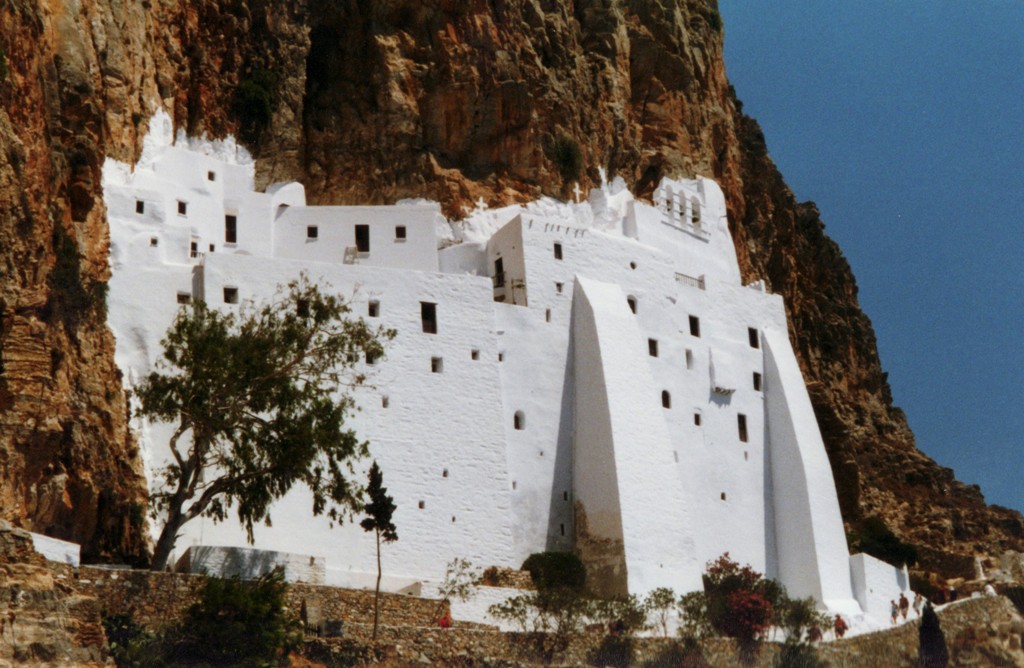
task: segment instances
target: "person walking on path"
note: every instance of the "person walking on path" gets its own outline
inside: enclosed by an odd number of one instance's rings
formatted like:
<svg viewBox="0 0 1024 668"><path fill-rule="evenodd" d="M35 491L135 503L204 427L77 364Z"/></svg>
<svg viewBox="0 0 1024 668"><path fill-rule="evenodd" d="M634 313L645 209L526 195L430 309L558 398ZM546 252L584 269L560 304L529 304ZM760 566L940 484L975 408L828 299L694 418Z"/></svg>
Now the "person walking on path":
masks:
<svg viewBox="0 0 1024 668"><path fill-rule="evenodd" d="M913 608L917 616L920 617L923 604L925 598L919 593L915 593L915 598L913 604Z"/></svg>
<svg viewBox="0 0 1024 668"><path fill-rule="evenodd" d="M836 614L834 624L834 631L837 638L840 639L843 637L848 627L845 621L840 614Z"/></svg>
<svg viewBox="0 0 1024 668"><path fill-rule="evenodd" d="M895 600L891 600L890 605L891 603L891 621L894 626L897 623L899 611L899 608Z"/></svg>
<svg viewBox="0 0 1024 668"><path fill-rule="evenodd" d="M909 601L902 591L899 598L899 610L902 617L906 622L908 614L910 605Z"/></svg>

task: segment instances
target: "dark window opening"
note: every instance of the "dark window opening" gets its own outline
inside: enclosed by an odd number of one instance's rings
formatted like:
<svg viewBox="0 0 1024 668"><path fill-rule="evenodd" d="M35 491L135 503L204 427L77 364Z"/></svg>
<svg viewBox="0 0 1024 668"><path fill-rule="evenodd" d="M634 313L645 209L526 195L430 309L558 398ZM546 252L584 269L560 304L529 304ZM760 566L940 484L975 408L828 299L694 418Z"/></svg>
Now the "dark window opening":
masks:
<svg viewBox="0 0 1024 668"><path fill-rule="evenodd" d="M698 316L689 315L689 326L690 334L696 337L700 337L700 320Z"/></svg>
<svg viewBox="0 0 1024 668"><path fill-rule="evenodd" d="M379 301L370 301L368 305L368 316L373 318L379 317Z"/></svg>
<svg viewBox="0 0 1024 668"><path fill-rule="evenodd" d="M686 368L691 371L693 367L693 354L691 350L686 350Z"/></svg>
<svg viewBox="0 0 1024 668"><path fill-rule="evenodd" d="M564 523L562 524L560 524L560 532L561 536L564 536L565 534L565 527Z"/></svg>
<svg viewBox="0 0 1024 668"><path fill-rule="evenodd" d="M568 491L563 491L563 499L564 501L568 501L569 496L568 495Z"/></svg>
<svg viewBox="0 0 1024 668"><path fill-rule="evenodd" d="M437 332L436 303L421 302L421 315L422 329L423 333L436 334Z"/></svg>
<svg viewBox="0 0 1024 668"><path fill-rule="evenodd" d="M208 171L207 175L208 181L214 182L216 180L216 176L215 172L211 171Z"/></svg>
<svg viewBox="0 0 1024 668"><path fill-rule="evenodd" d="M671 408L671 400L670 393L666 390L661 391L661 401L663 408L667 409Z"/></svg>
<svg viewBox="0 0 1024 668"><path fill-rule="evenodd" d="M637 264L635 261L631 261L629 264L631 270L635 270L637 268Z"/></svg>
<svg viewBox="0 0 1024 668"><path fill-rule="evenodd" d="M355 225L355 239L357 251L362 253L366 253L370 252L370 231L368 225Z"/></svg>
<svg viewBox="0 0 1024 668"><path fill-rule="evenodd" d="M183 201L177 201L177 210L178 214L183 216L187 214L187 203Z"/></svg>
<svg viewBox="0 0 1024 668"><path fill-rule="evenodd" d="M386 396L382 396L382 408L389 408L389 397L385 395Z"/></svg>
<svg viewBox="0 0 1024 668"><path fill-rule="evenodd" d="M757 349L759 348L759 333L757 329L753 328L748 328L748 339L750 347Z"/></svg>
<svg viewBox="0 0 1024 668"><path fill-rule="evenodd" d="M739 438L741 442L748 442L747 420L745 414L738 414L738 428Z"/></svg>
<svg viewBox="0 0 1024 668"><path fill-rule="evenodd" d="M136 200L135 208L136 214L144 214L145 210L145 204L143 200Z"/></svg>
<svg viewBox="0 0 1024 668"><path fill-rule="evenodd" d="M198 242L194 241L190 243L190 258L198 258Z"/></svg>
<svg viewBox="0 0 1024 668"><path fill-rule="evenodd" d="M156 237L151 237L150 240L150 246L153 247L157 247L159 242L158 238Z"/></svg>
<svg viewBox="0 0 1024 668"><path fill-rule="evenodd" d="M551 322L551 310L546 308L545 315L546 322Z"/></svg>
<svg viewBox="0 0 1024 668"><path fill-rule="evenodd" d="M318 227L314 225L309 225L311 226L307 226L307 239L314 240L318 238Z"/></svg>
<svg viewBox="0 0 1024 668"><path fill-rule="evenodd" d="M653 357L658 357L658 341L652 338L648 338L648 345L649 355Z"/></svg>
<svg viewBox="0 0 1024 668"><path fill-rule="evenodd" d="M400 225L395 227L395 240L405 240L407 237L407 231L406 226Z"/></svg>
<svg viewBox="0 0 1024 668"><path fill-rule="evenodd" d="M471 358L474 362L475 361L479 360L479 350L475 349L474 349L472 350L471 351Z"/></svg>
<svg viewBox="0 0 1024 668"><path fill-rule="evenodd" d="M721 500L723 500L723 501L727 500L726 493L722 492L720 496Z"/></svg>
<svg viewBox="0 0 1024 668"><path fill-rule="evenodd" d="M375 351L367 350L365 354L366 363L370 365L376 364L379 358L379 354Z"/></svg>
<svg viewBox="0 0 1024 668"><path fill-rule="evenodd" d="M556 293L561 294L563 291L563 283L559 282L555 282Z"/></svg>
<svg viewBox="0 0 1024 668"><path fill-rule="evenodd" d="M758 372L753 372L753 389L756 391L761 391L762 387L762 375Z"/></svg>
<svg viewBox="0 0 1024 668"><path fill-rule="evenodd" d="M501 353L501 351L498 355L498 360L499 362L503 362L504 360L504 353Z"/></svg>
<svg viewBox="0 0 1024 668"><path fill-rule="evenodd" d="M700 413L694 413L693 419L694 423L695 426L699 426L701 425L702 417Z"/></svg>
<svg viewBox="0 0 1024 668"><path fill-rule="evenodd" d="M627 302L630 309L633 314L637 314L637 299L632 296L627 297Z"/></svg>
<svg viewBox="0 0 1024 668"><path fill-rule="evenodd" d="M443 359L440 357L431 357L431 369L432 373L443 373Z"/></svg>
<svg viewBox="0 0 1024 668"><path fill-rule="evenodd" d="M449 472L448 469L443 469L442 476L442 477L446 478L449 476Z"/></svg>
<svg viewBox="0 0 1024 668"><path fill-rule="evenodd" d="M421 500L418 503L418 508L420 509L424 509L425 507L425 501Z"/></svg>
<svg viewBox="0 0 1024 668"><path fill-rule="evenodd" d="M494 262L494 266L495 272L493 281L495 288L501 288L505 286L505 276L503 266L503 259L499 257Z"/></svg>
<svg viewBox="0 0 1024 668"><path fill-rule="evenodd" d="M239 295L238 294L238 289L234 287L223 287L223 298L225 303L230 304L237 304Z"/></svg>
<svg viewBox="0 0 1024 668"><path fill-rule="evenodd" d="M233 215L225 215L225 243L237 243L237 216Z"/></svg>
<svg viewBox="0 0 1024 668"><path fill-rule="evenodd" d="M190 293L182 292L178 292L176 298L178 304L189 304L191 301L191 297Z"/></svg>
<svg viewBox="0 0 1024 668"><path fill-rule="evenodd" d="M557 260L563 260L562 245L556 242L553 247L554 253L554 258Z"/></svg>
<svg viewBox="0 0 1024 668"><path fill-rule="evenodd" d="M211 253L215 251L215 244L211 244L213 243L209 244L208 248Z"/></svg>
<svg viewBox="0 0 1024 668"><path fill-rule="evenodd" d="M513 425L515 430L523 430L525 427L525 414L521 411L517 411L513 417Z"/></svg>

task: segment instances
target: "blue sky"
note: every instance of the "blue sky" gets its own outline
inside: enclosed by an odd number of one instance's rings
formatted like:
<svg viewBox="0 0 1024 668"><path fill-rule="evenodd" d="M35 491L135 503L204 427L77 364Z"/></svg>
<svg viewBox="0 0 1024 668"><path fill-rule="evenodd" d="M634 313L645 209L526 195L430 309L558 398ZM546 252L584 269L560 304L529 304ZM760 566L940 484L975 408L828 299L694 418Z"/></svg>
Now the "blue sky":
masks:
<svg viewBox="0 0 1024 668"><path fill-rule="evenodd" d="M827 233L838 242L858 278L860 304L875 326L883 368L888 371L896 404L905 410L919 448L966 482L980 484L988 502L1024 510L1024 476L1020 448L1024 431L1024 3L1017 0L856 0L833 2L805 0L718 0L725 27L726 70L747 113L761 122L771 155L798 199L818 202Z"/></svg>

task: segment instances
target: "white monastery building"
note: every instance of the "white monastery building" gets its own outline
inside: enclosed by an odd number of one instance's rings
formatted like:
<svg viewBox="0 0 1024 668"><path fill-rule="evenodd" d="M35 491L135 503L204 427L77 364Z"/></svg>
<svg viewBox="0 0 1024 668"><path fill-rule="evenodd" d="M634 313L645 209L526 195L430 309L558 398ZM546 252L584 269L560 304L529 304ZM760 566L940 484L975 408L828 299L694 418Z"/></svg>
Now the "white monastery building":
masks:
<svg viewBox="0 0 1024 668"><path fill-rule="evenodd" d="M352 299L356 315L398 331L384 358L368 366L373 386L357 393L362 410L349 423L369 444L397 506L398 541L384 547L386 585L393 590L442 577L447 562L459 556L479 565L519 566L529 554L547 550L574 551L585 561L592 586L605 594L639 593L666 585L679 593L701 588L703 566L724 553L782 582L793 596L813 596L823 607L855 619L866 614L885 620L889 601L906 588L905 573L865 555L849 556L831 469L787 330L783 301L759 283L743 286L720 188L711 180L662 180L651 205L635 200L620 181L592 191L587 201L567 204L547 200L493 211L480 207L460 223L448 223L432 202L379 206L306 206L303 186L290 182L254 192L254 166L231 141L212 143L173 137L169 117L154 116L143 157L134 167L109 161L104 171L111 235L110 325L117 338L117 360L129 389L149 372L161 351L160 341L181 304L197 298L224 310L266 300L300 273ZM362 586L376 576L374 539L353 523L331 529L326 519L312 517L310 496L296 488L273 508L273 526L255 529L255 548L322 557L327 584ZM188 523L177 546L248 546L237 521ZM170 426L134 419L149 473L165 463Z"/></svg>

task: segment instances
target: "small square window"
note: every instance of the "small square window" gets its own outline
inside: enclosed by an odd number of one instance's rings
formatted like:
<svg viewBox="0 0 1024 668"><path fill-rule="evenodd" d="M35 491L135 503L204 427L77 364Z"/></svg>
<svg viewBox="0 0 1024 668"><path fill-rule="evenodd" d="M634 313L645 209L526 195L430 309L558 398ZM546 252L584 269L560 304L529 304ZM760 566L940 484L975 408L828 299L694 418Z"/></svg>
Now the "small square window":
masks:
<svg viewBox="0 0 1024 668"><path fill-rule="evenodd" d="M425 507L425 501L421 500L418 503L418 508L420 509L424 509Z"/></svg>
<svg viewBox="0 0 1024 668"><path fill-rule="evenodd" d="M379 302L374 300L368 303L368 316L374 318L379 317L380 307Z"/></svg>
<svg viewBox="0 0 1024 668"><path fill-rule="evenodd" d="M471 351L471 358L474 362L475 361L479 360L479 350L475 349L474 349L472 350Z"/></svg>
<svg viewBox="0 0 1024 668"><path fill-rule="evenodd" d="M238 288L234 287L223 287L223 295L224 303L231 304L237 304L239 296L238 292Z"/></svg>
<svg viewBox="0 0 1024 668"><path fill-rule="evenodd" d="M309 225L311 226L307 226L307 239L314 240L318 238L318 227L314 225Z"/></svg>
<svg viewBox="0 0 1024 668"><path fill-rule="evenodd" d="M402 225L395 226L395 240L406 240L407 236L407 230L406 226Z"/></svg>
<svg viewBox="0 0 1024 668"><path fill-rule="evenodd" d="M742 442L748 442L748 437L747 422L746 415L742 414L737 414L738 422L738 428L739 440Z"/></svg>
<svg viewBox="0 0 1024 668"><path fill-rule="evenodd" d="M443 373L443 359L440 357L431 357L431 373Z"/></svg>
<svg viewBox="0 0 1024 668"><path fill-rule="evenodd" d="M157 237L151 237L150 240L150 244L149 242L150 247L157 247L159 243L159 241Z"/></svg>
<svg viewBox="0 0 1024 668"><path fill-rule="evenodd" d="M498 358L499 363L504 361L504 353L499 351Z"/></svg>
<svg viewBox="0 0 1024 668"><path fill-rule="evenodd" d="M756 391L761 391L762 387L762 375L758 372L753 372L753 389Z"/></svg>
<svg viewBox="0 0 1024 668"><path fill-rule="evenodd" d="M382 408L388 409L390 404L389 397L390 396L385 395L381 397Z"/></svg>
<svg viewBox="0 0 1024 668"><path fill-rule="evenodd" d="M176 298L177 304L182 305L189 304L191 301L191 294L186 292L177 292Z"/></svg>
<svg viewBox="0 0 1024 668"><path fill-rule="evenodd" d="M145 202L142 200L136 200L135 206L135 210L137 214L145 214Z"/></svg>
<svg viewBox="0 0 1024 668"><path fill-rule="evenodd" d="M183 216L187 215L187 203L179 200L177 203L177 210L178 214Z"/></svg>
<svg viewBox="0 0 1024 668"><path fill-rule="evenodd" d="M553 247L554 257L557 260L562 260L563 258L562 246L561 243L556 242Z"/></svg>
<svg viewBox="0 0 1024 668"><path fill-rule="evenodd" d="M216 181L216 173L213 171L208 171L207 173L207 177L208 181L212 182Z"/></svg>
<svg viewBox="0 0 1024 668"><path fill-rule="evenodd" d="M759 348L759 333L757 329L753 328L748 328L748 339L750 347L757 349Z"/></svg>
<svg viewBox="0 0 1024 668"><path fill-rule="evenodd" d="M447 478L449 477L449 473L448 469L443 469L442 476L442 477Z"/></svg>
<svg viewBox="0 0 1024 668"><path fill-rule="evenodd" d="M700 337L700 320L698 316L689 315L689 326L690 334L696 337Z"/></svg>
<svg viewBox="0 0 1024 668"><path fill-rule="evenodd" d="M210 253L216 252L215 251L215 244L210 243L208 247Z"/></svg>
<svg viewBox="0 0 1024 668"><path fill-rule="evenodd" d="M556 293L561 294L563 291L563 287L564 287L563 283L559 282L555 282Z"/></svg>
<svg viewBox="0 0 1024 668"><path fill-rule="evenodd" d="M658 357L658 341L652 338L648 338L648 345L649 355L653 357Z"/></svg>

